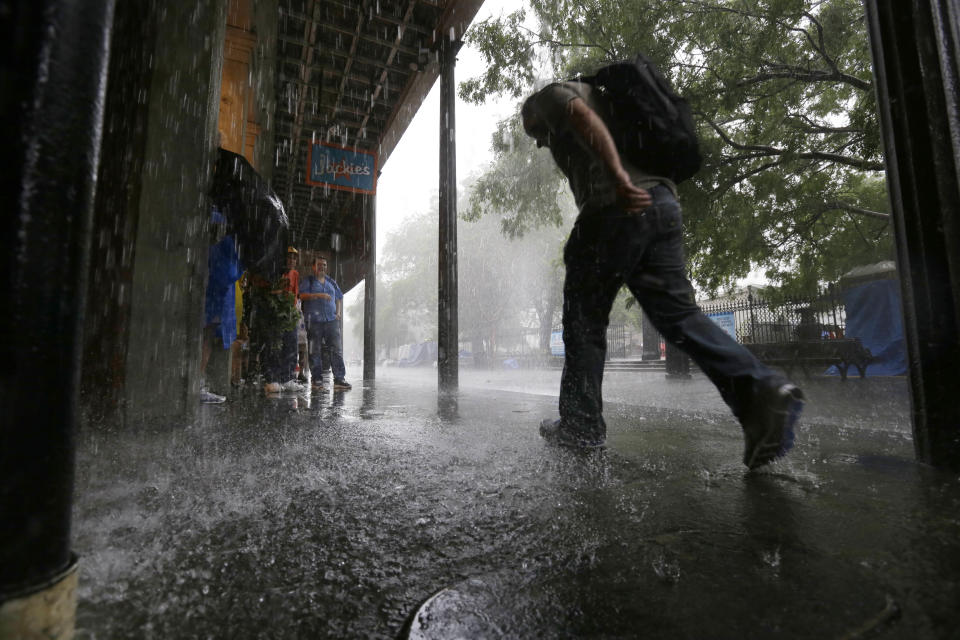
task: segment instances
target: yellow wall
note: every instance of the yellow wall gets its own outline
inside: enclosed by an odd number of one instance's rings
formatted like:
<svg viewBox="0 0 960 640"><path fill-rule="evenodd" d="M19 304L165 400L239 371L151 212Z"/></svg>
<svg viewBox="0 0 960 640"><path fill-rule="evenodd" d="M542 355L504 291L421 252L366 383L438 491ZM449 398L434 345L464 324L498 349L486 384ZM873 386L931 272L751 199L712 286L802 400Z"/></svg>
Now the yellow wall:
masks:
<svg viewBox="0 0 960 640"><path fill-rule="evenodd" d="M230 0L228 10L222 74L220 107L218 128L221 134L221 146L230 151L244 155L256 169L257 167L254 149L261 130L255 118L258 112L255 93L251 85L253 53L258 41L257 34L252 31L252 0Z"/></svg>

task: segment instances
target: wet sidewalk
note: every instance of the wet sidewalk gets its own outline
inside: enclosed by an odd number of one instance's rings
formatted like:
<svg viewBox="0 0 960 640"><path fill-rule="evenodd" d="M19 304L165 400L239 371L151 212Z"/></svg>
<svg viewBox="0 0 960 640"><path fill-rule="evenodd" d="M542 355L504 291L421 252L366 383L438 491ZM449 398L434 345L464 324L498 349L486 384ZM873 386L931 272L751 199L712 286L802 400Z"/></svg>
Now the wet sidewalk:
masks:
<svg viewBox="0 0 960 640"><path fill-rule="evenodd" d="M452 402L437 402L435 370L383 370L375 386L305 397L265 398L253 391L237 394L227 405L203 407L191 423L105 434L88 428L80 437L74 547L81 557L78 638L388 638L403 635L425 638L641 637L646 638L949 638L960 626L960 481L914 464L904 379L803 380L811 402L793 455L759 473L745 473L739 428L706 380L666 381L662 373L622 372L605 378L608 450L585 456L546 446L537 435L537 421L555 412L558 371L461 371L461 390Z"/></svg>

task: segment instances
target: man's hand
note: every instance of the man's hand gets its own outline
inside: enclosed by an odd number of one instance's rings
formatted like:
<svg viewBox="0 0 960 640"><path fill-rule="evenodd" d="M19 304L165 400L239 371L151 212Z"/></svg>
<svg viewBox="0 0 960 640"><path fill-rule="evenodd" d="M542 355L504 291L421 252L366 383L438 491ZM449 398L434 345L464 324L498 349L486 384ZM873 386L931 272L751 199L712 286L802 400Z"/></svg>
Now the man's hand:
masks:
<svg viewBox="0 0 960 640"><path fill-rule="evenodd" d="M652 199L648 191L637 187L627 178L618 182L616 188L617 204L629 213L634 213L642 211L652 204Z"/></svg>

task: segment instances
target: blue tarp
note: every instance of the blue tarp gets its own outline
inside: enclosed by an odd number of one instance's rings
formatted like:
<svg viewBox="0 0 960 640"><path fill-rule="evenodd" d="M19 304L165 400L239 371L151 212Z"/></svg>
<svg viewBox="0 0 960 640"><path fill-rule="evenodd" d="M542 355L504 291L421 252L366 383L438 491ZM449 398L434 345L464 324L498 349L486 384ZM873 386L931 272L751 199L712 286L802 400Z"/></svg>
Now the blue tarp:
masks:
<svg viewBox="0 0 960 640"><path fill-rule="evenodd" d="M226 236L210 248L208 258L208 279L205 296L205 324L219 323L219 334L222 339L224 349L229 349L237 335L237 326L235 300L235 282L241 278L243 270L236 249L234 236Z"/></svg>
<svg viewBox="0 0 960 640"><path fill-rule="evenodd" d="M437 361L438 350L436 341L429 341L412 345L409 353L407 357L402 359L398 362L398 366L404 367L428 365Z"/></svg>
<svg viewBox="0 0 960 640"><path fill-rule="evenodd" d="M907 360L898 280L886 279L869 282L849 289L844 292L844 301L846 309L846 321L845 338L859 338L864 346L869 349L875 358L874 362L868 366L867 375L876 376L905 375L907 371ZM828 373L835 374L837 369L832 366Z"/></svg>

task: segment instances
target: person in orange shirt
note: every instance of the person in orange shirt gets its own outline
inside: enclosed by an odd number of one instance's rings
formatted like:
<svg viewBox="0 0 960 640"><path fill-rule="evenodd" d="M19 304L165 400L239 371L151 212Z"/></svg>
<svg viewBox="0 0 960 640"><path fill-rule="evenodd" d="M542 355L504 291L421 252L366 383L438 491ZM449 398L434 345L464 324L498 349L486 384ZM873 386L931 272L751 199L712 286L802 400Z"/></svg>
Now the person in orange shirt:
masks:
<svg viewBox="0 0 960 640"><path fill-rule="evenodd" d="M298 263L299 253L295 247L291 246L287 249L286 266L286 271L282 276L288 281L285 286L286 290L294 294L295 297L299 297L299 273L296 268Z"/></svg>
<svg viewBox="0 0 960 640"><path fill-rule="evenodd" d="M297 382L303 385L307 382L304 372L306 364L306 340L303 317L299 296L299 289L300 275L296 268L298 262L299 252L295 247L289 246L287 254L287 270L282 276L287 280L286 291L292 293L297 301L297 309L300 317L296 331L297 335L297 353L295 361L295 366L298 370L296 378ZM289 354L285 354L285 361L289 358Z"/></svg>

